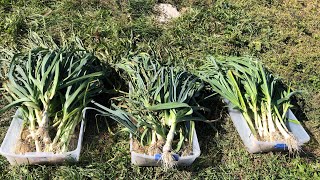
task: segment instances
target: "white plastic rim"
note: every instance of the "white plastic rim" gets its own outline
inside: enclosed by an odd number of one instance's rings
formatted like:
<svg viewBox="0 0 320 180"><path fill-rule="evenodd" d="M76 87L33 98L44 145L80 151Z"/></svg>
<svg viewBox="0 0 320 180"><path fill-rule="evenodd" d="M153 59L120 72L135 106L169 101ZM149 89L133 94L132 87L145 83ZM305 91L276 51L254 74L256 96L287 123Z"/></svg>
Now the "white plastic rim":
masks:
<svg viewBox="0 0 320 180"><path fill-rule="evenodd" d="M79 161L80 152L84 133L85 129L85 124L84 117L85 119L86 108L83 111L83 118L81 122L81 126L76 149L72 151L66 152L65 153L55 154L51 152L28 152L22 155L14 153L15 148L23 127L23 120L19 118L19 111L17 110L10 125L8 130L2 143L0 149L0 154L6 157L11 165L32 164L52 164L66 162L75 162Z"/></svg>
<svg viewBox="0 0 320 180"><path fill-rule="evenodd" d="M138 153L133 151L133 147L132 143L133 143L132 135L130 133L130 144L131 160L132 164L139 166L161 166L162 164L159 158L160 158L161 155L158 154L153 156L145 154ZM200 156L200 149L198 140L196 132L196 130L194 130L193 139L193 143L192 145L193 149L193 153L192 151L191 155L185 156L181 156L175 155L175 157L177 160L177 166L189 166L194 162L196 158Z"/></svg>
<svg viewBox="0 0 320 180"><path fill-rule="evenodd" d="M276 141L272 142L264 141L259 141L253 136L252 132L247 124L247 123L241 113L237 110L233 109L229 106L228 110L232 121L243 142L247 149L249 153L259 153L273 151L286 151L287 149L287 145L283 142ZM291 131L295 138L297 139L300 146L309 141L310 137L301 124L294 123L290 121L286 123L287 128ZM287 113L287 115L288 119L297 120L297 119L290 109L289 109Z"/></svg>

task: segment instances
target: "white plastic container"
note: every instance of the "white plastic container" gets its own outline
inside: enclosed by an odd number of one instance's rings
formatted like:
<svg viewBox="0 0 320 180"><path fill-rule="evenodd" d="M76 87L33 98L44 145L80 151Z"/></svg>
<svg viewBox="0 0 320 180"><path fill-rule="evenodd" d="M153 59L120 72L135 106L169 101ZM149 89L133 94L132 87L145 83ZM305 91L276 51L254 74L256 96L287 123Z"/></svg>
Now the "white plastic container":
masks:
<svg viewBox="0 0 320 180"><path fill-rule="evenodd" d="M77 162L79 159L84 130L84 119L82 120L78 140L77 146L75 150L64 153L59 154L55 154L51 152L29 152L22 155L14 153L16 146L17 141L19 140L20 136L23 126L23 120L18 117L20 111L16 111L16 112L0 148L0 154L6 157L11 165L32 164L43 164L50 163L48 164L67 162ZM85 116L85 110L84 113Z"/></svg>
<svg viewBox="0 0 320 180"><path fill-rule="evenodd" d="M231 118L235 127L237 130L242 140L248 151L248 152L253 153L257 153L273 151L283 151L287 150L287 145L283 142L277 142L259 141L255 138L254 137L248 125L241 113L237 110L233 109L230 106L228 110ZM300 146L309 141L310 137L304 129L301 124L299 124L291 122L287 122L286 125L289 131L291 131L296 139L297 139ZM289 109L287 113L287 115L288 119L297 120L297 119L290 109Z"/></svg>
<svg viewBox="0 0 320 180"><path fill-rule="evenodd" d="M157 154L153 156L144 154L137 153L133 151L133 140L131 134L130 137L130 144L131 160L132 164L139 166L161 166L162 164L160 158L161 158L161 154ZM193 153L192 151L191 155L185 156L180 157L179 155L174 155L174 157L177 161L177 166L187 166L191 165L200 154L200 150L199 143L197 137L196 131L195 130L193 137Z"/></svg>

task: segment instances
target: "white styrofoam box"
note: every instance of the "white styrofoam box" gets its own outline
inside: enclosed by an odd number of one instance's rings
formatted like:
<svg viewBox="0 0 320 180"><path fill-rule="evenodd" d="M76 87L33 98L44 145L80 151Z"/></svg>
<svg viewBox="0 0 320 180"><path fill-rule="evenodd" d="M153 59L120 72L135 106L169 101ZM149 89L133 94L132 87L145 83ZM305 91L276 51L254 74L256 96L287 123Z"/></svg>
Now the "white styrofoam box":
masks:
<svg viewBox="0 0 320 180"><path fill-rule="evenodd" d="M133 151L133 139L131 134L130 136L130 144L131 160L132 164L139 166L160 166L162 165L161 160L161 154L157 154L153 156L144 154L137 153ZM200 149L198 140L196 132L196 130L193 131L195 131L193 135L193 145L192 143L193 150L191 154L192 155L184 156L174 155L174 157L177 161L177 166L187 166L191 165L200 154Z"/></svg>
<svg viewBox="0 0 320 180"><path fill-rule="evenodd" d="M85 123L83 118L82 120L78 139L77 146L75 150L63 153L59 153L55 154L51 152L28 152L24 154L16 154L15 152L16 144L20 137L21 132L23 129L23 120L18 117L19 111L17 110L4 139L0 148L0 154L6 157L11 165L30 164L44 164L49 163L49 164L66 162L77 162L79 159L82 142L83 138L83 134L85 129ZM83 117L85 117L85 109L83 112Z"/></svg>
<svg viewBox="0 0 320 180"><path fill-rule="evenodd" d="M237 110L233 109L230 106L228 110L231 118L235 127L237 130L242 140L248 151L248 152L253 153L258 153L272 151L283 151L287 150L287 146L286 146L285 142L277 142L259 141L255 138L254 137L247 123L241 113ZM294 136L298 141L299 145L302 145L310 140L310 137L302 126L303 125L295 123L288 121L286 125L289 131L291 131ZM288 119L297 120L297 119L290 109L289 109L287 113L287 115Z"/></svg>

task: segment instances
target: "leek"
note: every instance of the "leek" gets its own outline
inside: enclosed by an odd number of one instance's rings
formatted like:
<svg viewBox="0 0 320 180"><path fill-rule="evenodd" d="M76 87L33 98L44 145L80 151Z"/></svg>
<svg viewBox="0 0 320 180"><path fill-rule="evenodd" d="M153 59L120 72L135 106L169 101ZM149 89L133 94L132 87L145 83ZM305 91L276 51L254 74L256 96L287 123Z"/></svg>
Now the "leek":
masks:
<svg viewBox="0 0 320 180"><path fill-rule="evenodd" d="M193 121L198 120L205 120L194 115L194 111L199 108L195 106L195 99L202 88L204 84L198 78L184 71L177 68L164 66L147 54L142 53L127 59L123 59L122 63L115 66L121 71L123 71L129 83L129 92L115 99L118 101L118 106L114 105L112 109L106 108L101 105L96 103L98 109L101 114L110 116L113 119L125 126L127 130L133 134L135 138L139 140L142 145L148 148L149 155L153 155L157 153L162 153L161 160L165 169L175 166L176 162L173 155L181 151L181 147L192 146L194 126ZM178 143L174 143L176 138ZM188 140L188 144L184 143Z"/></svg>
<svg viewBox="0 0 320 180"><path fill-rule="evenodd" d="M286 116L288 109L293 106L290 103L290 97L300 91L295 91L291 92L290 86L285 90L279 81L279 80L264 68L261 62L252 59L248 57L233 57L219 58L209 57L199 69L196 73L205 81L211 85L212 89L221 95L225 99L229 101L232 107L239 110L242 114L253 134L258 139L268 141L284 141L287 145L290 152L299 150L299 145L296 139L285 125L288 120Z"/></svg>
<svg viewBox="0 0 320 180"><path fill-rule="evenodd" d="M30 135L27 137L30 143L34 143L36 152L51 152L60 153L68 151L71 137L74 133L76 127L81 121L82 111L90 101L94 94L100 91L100 85L97 77L102 75L102 72L90 73L89 67L96 60L93 55L82 50L79 50L73 47L65 47L54 50L50 50L45 48L36 48L32 49L27 53L16 53L8 59L11 63L7 76L7 80L2 84L12 102L0 110L0 113L12 107L18 107L22 113L22 118L29 129Z"/></svg>

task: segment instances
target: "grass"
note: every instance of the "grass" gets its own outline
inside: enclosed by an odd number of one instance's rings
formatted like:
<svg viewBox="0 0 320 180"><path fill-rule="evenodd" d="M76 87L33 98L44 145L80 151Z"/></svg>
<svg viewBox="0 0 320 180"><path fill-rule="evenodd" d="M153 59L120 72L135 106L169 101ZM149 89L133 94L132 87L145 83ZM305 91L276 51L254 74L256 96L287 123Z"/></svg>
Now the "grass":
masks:
<svg viewBox="0 0 320 180"><path fill-rule="evenodd" d="M172 61L180 65L190 68L198 65L198 60L209 54L230 55L252 55L260 58L269 69L280 77L284 83L292 82L292 87L296 90L300 89L304 91L302 95L296 97L294 112L307 130L312 138L300 154L290 155L286 153L273 152L253 155L247 153L231 121L220 108L213 106L215 112L212 119L221 118L210 126L198 122L197 127L202 154L191 167L184 167L165 172L159 167L138 167L130 165L130 157L128 141L128 134L121 134L112 135L107 129L104 121L98 121L99 132L96 127L95 119L91 119L91 125L87 128L81 155L80 162L76 164L11 167L4 157L0 156L0 177L7 179L31 179L35 178L44 179L66 179L71 178L92 179L105 178L112 179L116 178L123 179L143 178L148 179L204 179L223 178L227 179L258 178L274 179L279 178L318 179L320 174L320 120L320 56L319 3L310 0L304 1L283 0L279 1L266 0L260 1L227 0L229 1L163 0L175 5L180 9L188 7L183 16L167 24L158 24L154 19L155 13L151 7L158 1L152 0L112 0L82 0L42 1L30 0L20 1L0 0L0 46L24 51L24 42L28 36L28 30L32 30L44 36L51 35L57 43L74 36L80 37L88 48L95 51L100 58L108 62L116 62L122 57L130 53L143 51L151 53L164 61ZM13 111L0 115L0 141L2 141L10 122ZM111 123L111 128L114 133L118 127ZM1 108L6 102L1 100ZM224 115L220 117L221 110Z"/></svg>

